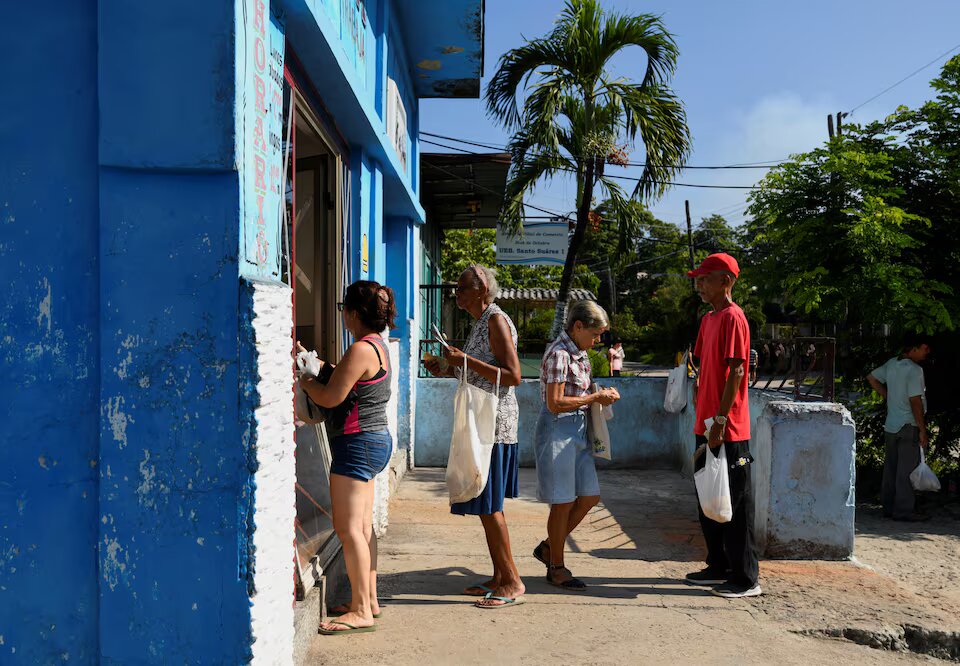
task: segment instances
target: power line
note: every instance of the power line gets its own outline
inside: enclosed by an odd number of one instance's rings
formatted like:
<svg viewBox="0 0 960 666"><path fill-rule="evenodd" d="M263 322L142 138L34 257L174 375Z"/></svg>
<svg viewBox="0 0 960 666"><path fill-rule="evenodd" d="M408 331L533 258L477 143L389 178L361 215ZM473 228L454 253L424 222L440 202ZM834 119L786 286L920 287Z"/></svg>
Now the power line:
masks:
<svg viewBox="0 0 960 666"><path fill-rule="evenodd" d="M697 188L704 189L722 189L751 190L756 188L756 185L747 186L735 185L721 185L701 184L685 183L670 181L659 181L660 184L679 187ZM421 143L426 143L435 146L450 150L457 150L464 153L478 155L483 154L463 148L443 144L425 139L420 139ZM605 174L606 177L635 182L639 182L643 180L642 178L633 177L625 175L615 175ZM567 167L556 167L557 170L572 173L577 173L577 170Z"/></svg>
<svg viewBox="0 0 960 666"><path fill-rule="evenodd" d="M854 107L848 112L852 115L857 110L903 83L939 61L953 52L960 49L960 44L957 44L946 51L929 62L870 98Z"/></svg>
<svg viewBox="0 0 960 666"><path fill-rule="evenodd" d="M733 165L699 165L695 166L691 165L675 165L675 168L705 170L744 169L769 169L776 165L771 165L768 163L777 162L781 162L784 160L777 160L775 161L761 162L737 164ZM427 132L421 130L420 135L432 137L479 147L507 152L508 148L504 146L489 143L485 143ZM627 166L644 167L648 164L641 162L629 162L621 166Z"/></svg>

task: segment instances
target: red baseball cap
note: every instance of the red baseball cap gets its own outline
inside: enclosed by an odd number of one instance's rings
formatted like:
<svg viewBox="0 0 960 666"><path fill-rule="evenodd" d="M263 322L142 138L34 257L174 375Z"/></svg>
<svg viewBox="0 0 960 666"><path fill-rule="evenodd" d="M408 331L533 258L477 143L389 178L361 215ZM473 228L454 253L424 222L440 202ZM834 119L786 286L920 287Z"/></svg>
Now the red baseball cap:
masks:
<svg viewBox="0 0 960 666"><path fill-rule="evenodd" d="M730 255L725 253L715 253L706 257L698 268L687 273L688 277L694 277L707 274L716 271L728 271L738 278L740 270L736 259Z"/></svg>

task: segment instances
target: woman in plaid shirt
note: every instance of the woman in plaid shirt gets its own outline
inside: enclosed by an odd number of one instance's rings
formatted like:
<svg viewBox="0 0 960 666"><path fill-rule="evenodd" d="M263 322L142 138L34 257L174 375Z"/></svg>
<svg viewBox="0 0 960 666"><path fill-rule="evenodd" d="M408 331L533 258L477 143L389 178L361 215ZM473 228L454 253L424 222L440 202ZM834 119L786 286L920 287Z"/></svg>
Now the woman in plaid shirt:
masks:
<svg viewBox="0 0 960 666"><path fill-rule="evenodd" d="M535 429L535 449L539 499L551 505L547 526L548 539L541 542L534 551L534 556L548 567L546 579L549 583L570 590L583 590L586 586L564 566L564 545L568 536L599 501L599 484L586 430L586 413L593 402L608 406L620 398L615 388L607 388L591 394L591 368L587 350L599 343L601 335L609 324L606 312L593 301L580 301L570 306L565 329L547 349L541 362L540 385L543 404Z"/></svg>

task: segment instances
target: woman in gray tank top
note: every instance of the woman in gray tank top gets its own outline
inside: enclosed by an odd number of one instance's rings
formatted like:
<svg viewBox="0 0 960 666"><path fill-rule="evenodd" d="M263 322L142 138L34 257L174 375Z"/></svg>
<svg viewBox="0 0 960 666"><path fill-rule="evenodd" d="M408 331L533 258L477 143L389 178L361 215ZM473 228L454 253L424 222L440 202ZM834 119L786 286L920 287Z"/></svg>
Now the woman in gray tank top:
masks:
<svg viewBox="0 0 960 666"><path fill-rule="evenodd" d="M512 556L509 535L503 511L504 497L516 498L518 494L518 454L517 433L519 412L514 389L521 381L521 370L517 350L517 331L511 319L493 302L497 294L496 273L490 268L474 265L467 268L460 277L457 286L457 305L476 319L463 351L451 347L446 355L450 368L442 372L437 361L426 364L428 371L439 376L451 376L462 369L465 354L467 359L467 382L490 392L494 392L498 369L500 373L499 407L496 422L496 438L486 486L476 499L451 505L451 512L460 515L478 515L483 525L494 571L490 579L464 589L465 594L485 597L476 603L478 608L497 609L522 603L525 589Z"/></svg>
<svg viewBox="0 0 960 666"><path fill-rule="evenodd" d="M393 290L374 281L359 281L348 286L341 308L345 325L356 341L348 350L325 385L306 375L301 377L302 388L318 406L329 408L340 407L349 396L355 396L343 410L337 410L336 422L327 421L332 453L330 489L334 528L341 542L352 593L351 602L330 610L340 618L320 624L320 634L372 632L380 615L376 586L377 542L372 529L374 486L370 481L387 466L392 452L392 438L387 429L386 405L390 397L390 380L393 370L380 332L392 326L396 313Z"/></svg>

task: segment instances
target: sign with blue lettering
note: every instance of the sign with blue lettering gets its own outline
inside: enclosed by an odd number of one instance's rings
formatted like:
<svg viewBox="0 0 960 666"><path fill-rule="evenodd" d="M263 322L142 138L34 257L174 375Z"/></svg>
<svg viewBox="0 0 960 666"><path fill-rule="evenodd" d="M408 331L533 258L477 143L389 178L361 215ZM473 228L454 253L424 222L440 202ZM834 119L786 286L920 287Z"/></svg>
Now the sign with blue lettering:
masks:
<svg viewBox="0 0 960 666"><path fill-rule="evenodd" d="M283 152L282 148L284 63L284 35L282 29L270 15L267 0L243 0L245 7L242 46L242 52L238 54L238 74L242 75L239 121L243 144L238 146L242 227L240 273L248 277L280 282L281 231L282 221L281 203Z"/></svg>
<svg viewBox="0 0 960 666"><path fill-rule="evenodd" d="M512 235L499 224L496 230L496 264L545 265L561 265L565 263L569 240L569 224L566 220L523 224L523 234Z"/></svg>

